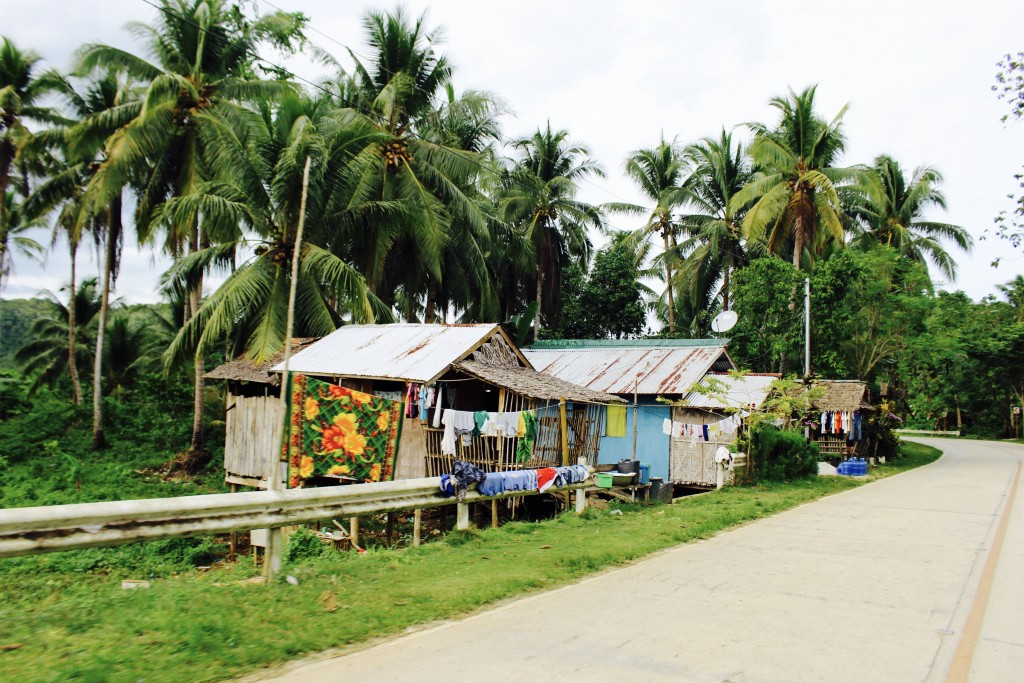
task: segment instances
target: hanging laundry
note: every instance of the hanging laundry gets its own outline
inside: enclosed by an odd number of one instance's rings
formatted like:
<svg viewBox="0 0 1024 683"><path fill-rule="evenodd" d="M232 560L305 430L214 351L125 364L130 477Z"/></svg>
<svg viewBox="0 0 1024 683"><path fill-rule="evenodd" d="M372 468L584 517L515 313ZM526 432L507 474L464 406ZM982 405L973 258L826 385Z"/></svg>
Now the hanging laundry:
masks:
<svg viewBox="0 0 1024 683"><path fill-rule="evenodd" d="M482 434L484 425L488 422L489 417L489 413L485 411L477 411L473 412L475 428L475 433L478 435Z"/></svg>
<svg viewBox="0 0 1024 683"><path fill-rule="evenodd" d="M429 407L427 399L430 391L425 385L421 385L418 394L420 420L426 420L428 416L427 412Z"/></svg>
<svg viewBox="0 0 1024 683"><path fill-rule="evenodd" d="M487 496L494 496L499 495L505 491L504 482L505 481L504 472L493 472L486 473L484 481L480 482L477 487L478 492Z"/></svg>
<svg viewBox="0 0 1024 683"><path fill-rule="evenodd" d="M449 455L455 455L457 438L461 438L463 446L471 445L475 427L474 414L470 412L445 409L441 420L445 427L445 431L442 438L441 445L442 454Z"/></svg>
<svg viewBox="0 0 1024 683"><path fill-rule="evenodd" d="M291 379L289 421L286 446L289 465L289 485L294 487L312 476L344 476L367 482L387 481L392 479L402 424L402 403L341 387L311 377L296 374Z"/></svg>
<svg viewBox="0 0 1024 683"><path fill-rule="evenodd" d="M588 468L582 465L574 465L570 466L560 466L555 468L556 472L555 485L560 487L585 481L590 475Z"/></svg>
<svg viewBox="0 0 1024 683"><path fill-rule="evenodd" d="M684 425L679 422L673 421L672 426L672 438L677 439L682 438L683 429Z"/></svg>
<svg viewBox="0 0 1024 683"><path fill-rule="evenodd" d="M465 501L465 495L470 486L485 480L485 474L481 469L469 462L456 459L453 464L453 468L451 473L452 487L454 491L456 499L460 502Z"/></svg>
<svg viewBox="0 0 1024 683"><path fill-rule="evenodd" d="M442 408L442 403L443 387L438 385L437 390L435 407L432 425L433 428L441 428Z"/></svg>
<svg viewBox="0 0 1024 683"><path fill-rule="evenodd" d="M662 432L666 435L670 435L671 437L672 431L672 421L669 419L664 419L663 421Z"/></svg>
<svg viewBox="0 0 1024 683"><path fill-rule="evenodd" d="M495 413L495 425L497 433L506 437L514 437L519 435L520 423L520 416L518 411L514 412L503 412Z"/></svg>
<svg viewBox="0 0 1024 683"><path fill-rule="evenodd" d="M497 413L488 412L483 423L479 428L480 434L482 436L491 436L489 437L497 436Z"/></svg>
<svg viewBox="0 0 1024 683"><path fill-rule="evenodd" d="M702 427L702 432L701 436L704 442L709 442L709 427L705 423Z"/></svg>
<svg viewBox="0 0 1024 683"><path fill-rule="evenodd" d="M409 383L406 391L405 412L405 418L415 418L418 414L418 385L414 383Z"/></svg>
<svg viewBox="0 0 1024 683"><path fill-rule="evenodd" d="M533 469L528 469L524 470L504 472L504 489L506 492L511 491L532 491L537 490L538 484L537 471Z"/></svg>
<svg viewBox="0 0 1024 683"><path fill-rule="evenodd" d="M537 417L535 411L522 411L520 414L520 420L523 427L523 432L519 438L516 449L516 458L517 462L526 462L532 457L534 442L537 435Z"/></svg>
<svg viewBox="0 0 1024 683"><path fill-rule="evenodd" d="M606 436L613 437L622 437L626 436L627 411L625 404L613 404L606 407Z"/></svg>
<svg viewBox="0 0 1024 683"><path fill-rule="evenodd" d="M537 468L538 492L544 492L554 484L557 473L555 468Z"/></svg>
<svg viewBox="0 0 1024 683"><path fill-rule="evenodd" d="M858 411L853 413L852 419L851 440L856 441L860 441L862 438L862 431L863 415Z"/></svg>

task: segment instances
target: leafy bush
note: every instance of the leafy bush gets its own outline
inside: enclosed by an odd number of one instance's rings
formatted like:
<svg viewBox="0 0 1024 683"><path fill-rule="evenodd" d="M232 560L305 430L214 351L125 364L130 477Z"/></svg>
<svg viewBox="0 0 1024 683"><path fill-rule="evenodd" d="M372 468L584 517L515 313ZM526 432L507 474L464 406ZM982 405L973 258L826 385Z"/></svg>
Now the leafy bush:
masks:
<svg viewBox="0 0 1024 683"><path fill-rule="evenodd" d="M753 433L752 449L754 474L754 479L758 481L783 481L817 474L817 464L820 454L816 443L808 443L801 432L789 430L783 431L769 425L763 425Z"/></svg>
<svg viewBox="0 0 1024 683"><path fill-rule="evenodd" d="M289 537L285 558L286 562L293 563L308 559L319 557L325 554L330 549L314 533L304 528L299 528Z"/></svg>

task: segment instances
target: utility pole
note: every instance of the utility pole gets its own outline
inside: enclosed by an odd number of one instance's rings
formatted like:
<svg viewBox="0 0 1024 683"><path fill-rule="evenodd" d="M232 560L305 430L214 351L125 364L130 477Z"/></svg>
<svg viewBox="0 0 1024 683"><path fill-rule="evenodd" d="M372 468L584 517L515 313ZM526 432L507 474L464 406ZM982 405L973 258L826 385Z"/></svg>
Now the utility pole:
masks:
<svg viewBox="0 0 1024 683"><path fill-rule="evenodd" d="M296 236L291 265L291 277L288 308L286 322L286 332L280 398L287 416L289 381L289 367L294 320L294 311L306 206L311 158L306 156L301 189L300 208ZM281 528L277 527L268 530L264 561L264 578L268 584L281 569L284 547L284 540ZM283 447L280 458L271 460L271 470L268 477L268 491L281 490L281 469L285 468L285 476L288 476L287 469L288 465ZM288 444L289 436L287 428L283 435L284 443ZM291 424L286 416L285 424Z"/></svg>
<svg viewBox="0 0 1024 683"><path fill-rule="evenodd" d="M810 330L810 282L809 277L805 279L805 378L809 378L811 373L811 353Z"/></svg>

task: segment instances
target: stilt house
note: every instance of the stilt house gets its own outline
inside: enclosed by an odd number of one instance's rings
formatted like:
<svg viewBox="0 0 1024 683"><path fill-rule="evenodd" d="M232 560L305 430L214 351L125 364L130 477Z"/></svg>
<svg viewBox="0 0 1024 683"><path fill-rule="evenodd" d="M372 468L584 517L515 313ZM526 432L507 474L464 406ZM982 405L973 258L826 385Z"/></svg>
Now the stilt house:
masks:
<svg viewBox="0 0 1024 683"><path fill-rule="evenodd" d="M442 410L502 412L537 411L537 435L527 460L517 456L518 437L474 435L457 441L455 454L442 452L443 427L433 420L438 406L403 421L394 478L433 476L450 471L454 458L470 461L489 472L575 463L581 457L591 464L597 464L606 405L625 403L621 398L538 372L498 324L451 325L392 324L388 325L346 325L291 356L288 369L358 391L405 401L411 385L435 387ZM227 482L264 486L270 460L280 453L283 407L280 403L263 407L263 413L229 421L225 463ZM268 390L284 369L280 362L258 368L236 360L207 375L231 381L230 402L249 392L258 396L276 396L277 390ZM240 385L263 383L265 388Z"/></svg>

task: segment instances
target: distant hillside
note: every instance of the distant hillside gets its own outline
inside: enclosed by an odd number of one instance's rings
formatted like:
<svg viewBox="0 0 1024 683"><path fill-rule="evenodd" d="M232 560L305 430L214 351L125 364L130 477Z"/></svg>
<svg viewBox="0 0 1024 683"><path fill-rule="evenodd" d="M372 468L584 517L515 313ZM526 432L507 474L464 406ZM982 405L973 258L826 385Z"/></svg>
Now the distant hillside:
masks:
<svg viewBox="0 0 1024 683"><path fill-rule="evenodd" d="M49 310L47 302L42 299L6 299L0 301L0 371L19 369L13 358L16 351L29 340L29 330L34 320L46 314Z"/></svg>

